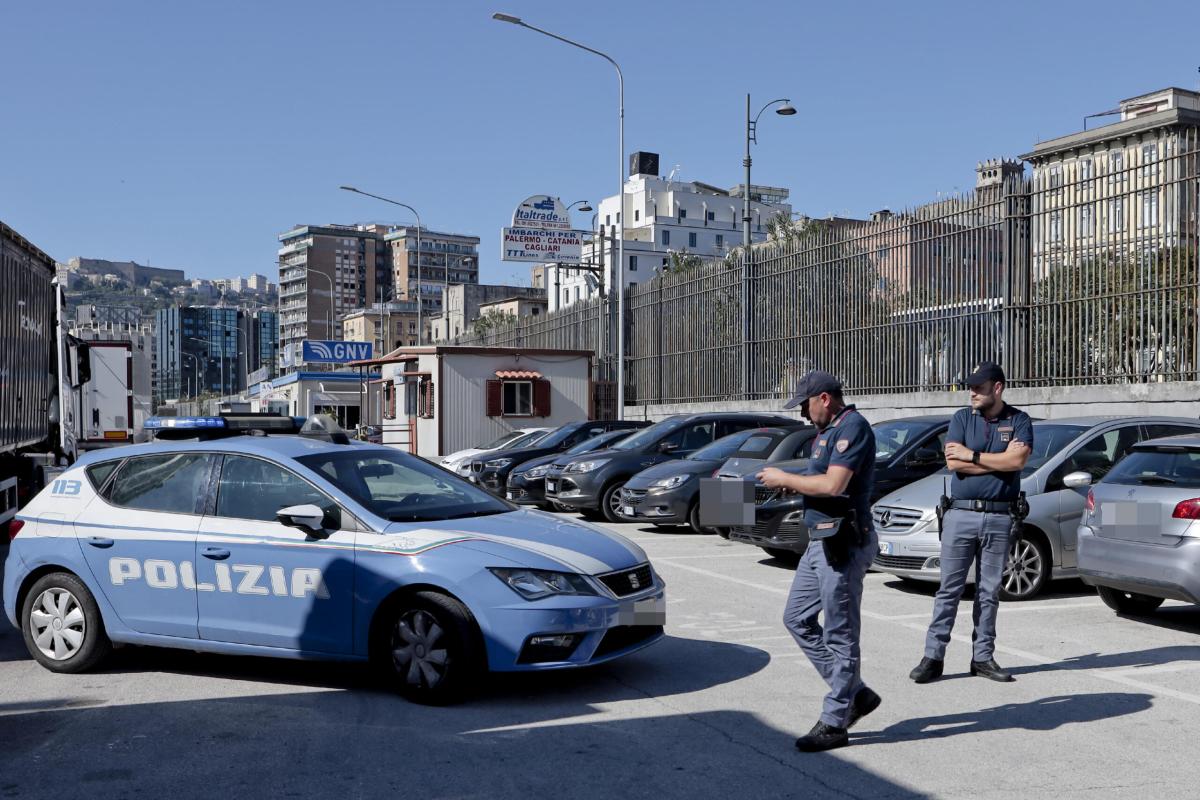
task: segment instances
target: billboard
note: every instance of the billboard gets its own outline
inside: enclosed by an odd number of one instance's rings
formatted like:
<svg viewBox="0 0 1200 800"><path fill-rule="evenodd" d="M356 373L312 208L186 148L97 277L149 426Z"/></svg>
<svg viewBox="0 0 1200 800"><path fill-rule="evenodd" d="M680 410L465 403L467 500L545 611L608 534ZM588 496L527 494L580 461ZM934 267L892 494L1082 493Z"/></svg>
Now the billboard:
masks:
<svg viewBox="0 0 1200 800"><path fill-rule="evenodd" d="M577 265L582 262L583 231L570 230L548 230L520 227L507 227L502 229L502 260L511 261L526 261L542 263L552 262Z"/></svg>

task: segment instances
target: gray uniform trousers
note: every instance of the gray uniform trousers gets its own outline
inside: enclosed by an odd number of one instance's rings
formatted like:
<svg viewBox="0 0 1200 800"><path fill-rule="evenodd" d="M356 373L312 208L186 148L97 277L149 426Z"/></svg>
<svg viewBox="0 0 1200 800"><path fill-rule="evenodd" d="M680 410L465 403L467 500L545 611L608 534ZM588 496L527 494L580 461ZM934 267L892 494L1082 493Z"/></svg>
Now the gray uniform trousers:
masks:
<svg viewBox="0 0 1200 800"><path fill-rule="evenodd" d="M935 598L933 617L927 634L925 657L943 661L970 566L976 564L976 584L973 611L973 661L987 661L993 658L1001 580L1008 553L1012 519L1007 513L985 513L952 508L945 513L941 545L941 582Z"/></svg>
<svg viewBox="0 0 1200 800"><path fill-rule="evenodd" d="M830 688L824 700L821 722L841 729L846 726L854 697L864 686L860 676L860 647L861 605L864 577L878 550L877 534L872 530L866 543L852 550L848 562L838 567L831 566L826 559L824 547L819 541L811 541L797 568L784 612L784 624ZM818 614L824 611L824 629L818 621Z"/></svg>

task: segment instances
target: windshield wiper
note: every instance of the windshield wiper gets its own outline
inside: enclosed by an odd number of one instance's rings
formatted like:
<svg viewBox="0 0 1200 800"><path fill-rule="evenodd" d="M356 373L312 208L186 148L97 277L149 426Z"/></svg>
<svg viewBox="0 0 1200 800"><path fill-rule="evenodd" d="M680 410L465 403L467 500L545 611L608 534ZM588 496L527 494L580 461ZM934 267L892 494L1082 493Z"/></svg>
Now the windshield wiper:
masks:
<svg viewBox="0 0 1200 800"><path fill-rule="evenodd" d="M1139 476L1136 480L1140 483L1147 485L1157 484L1158 485L1173 485L1177 483L1176 480L1163 476L1151 475L1153 476Z"/></svg>
<svg viewBox="0 0 1200 800"><path fill-rule="evenodd" d="M447 520L494 515L504 513L508 513L508 509L500 510L481 510L443 516L437 518Z"/></svg>

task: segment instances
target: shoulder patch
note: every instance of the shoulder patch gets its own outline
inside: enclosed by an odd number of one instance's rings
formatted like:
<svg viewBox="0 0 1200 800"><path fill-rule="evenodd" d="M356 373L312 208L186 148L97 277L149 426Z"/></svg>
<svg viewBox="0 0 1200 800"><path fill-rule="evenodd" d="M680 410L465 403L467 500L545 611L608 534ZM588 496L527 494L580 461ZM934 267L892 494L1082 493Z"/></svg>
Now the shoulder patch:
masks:
<svg viewBox="0 0 1200 800"><path fill-rule="evenodd" d="M844 438L837 441L836 448L837 452L842 453L846 451L849 445L849 440Z"/></svg>

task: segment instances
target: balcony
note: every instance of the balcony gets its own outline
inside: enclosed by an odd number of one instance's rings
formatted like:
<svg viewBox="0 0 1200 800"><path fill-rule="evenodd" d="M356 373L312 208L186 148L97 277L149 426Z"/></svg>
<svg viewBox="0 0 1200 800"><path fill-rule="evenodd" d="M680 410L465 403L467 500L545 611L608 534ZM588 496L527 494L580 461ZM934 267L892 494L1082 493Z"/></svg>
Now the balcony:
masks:
<svg viewBox="0 0 1200 800"><path fill-rule="evenodd" d="M313 238L305 238L297 241L289 245L279 248L278 255L282 257L305 250L313 246Z"/></svg>

